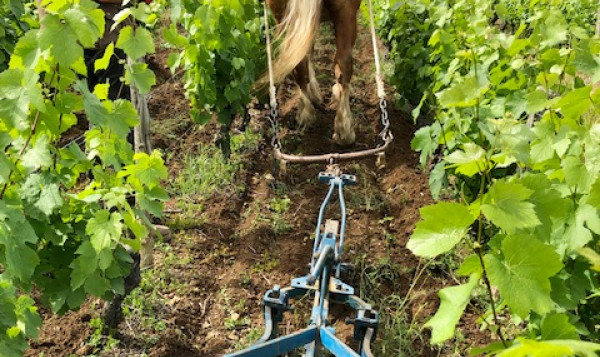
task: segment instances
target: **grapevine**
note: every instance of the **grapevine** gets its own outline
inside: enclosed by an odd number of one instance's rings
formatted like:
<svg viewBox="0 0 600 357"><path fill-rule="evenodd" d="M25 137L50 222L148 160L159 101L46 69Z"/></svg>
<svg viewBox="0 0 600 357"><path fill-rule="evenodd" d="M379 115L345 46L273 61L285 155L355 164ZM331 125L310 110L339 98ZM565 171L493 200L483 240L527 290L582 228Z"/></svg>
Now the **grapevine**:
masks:
<svg viewBox="0 0 600 357"><path fill-rule="evenodd" d="M123 281L133 260L127 250L139 250L140 240L148 233L146 213L159 216L167 193L158 184L167 176L160 153L134 154L126 139L130 128L138 122L137 113L129 101L107 99L107 85L100 84L90 90L87 85L83 49L92 47L104 33L104 14L92 0L44 1L45 13L39 22L17 40L9 64L9 68L0 74L0 218L0 306L3 312L0 321L0 350L3 356L19 356L27 348L27 339L35 337L41 322L34 302L29 296L35 287L42 302L56 314L78 308L89 295L108 299L125 291ZM153 50L153 43L142 26L134 31L122 31L116 45L135 60ZM143 64L134 64L126 69L125 81L135 85L143 92L147 92L154 81L154 74ZM82 113L93 126L84 133L82 147L76 142L65 142L62 137L78 124L78 113ZM147 12L147 4L139 4L129 10L136 18ZM126 197L137 195L140 209L130 206ZM105 57L96 63L97 69L105 66L111 55L108 48Z"/></svg>
<svg viewBox="0 0 600 357"><path fill-rule="evenodd" d="M175 74L180 66L185 70L185 88L190 101L192 117L199 123L203 124L209 121L214 113L218 120L227 130L234 117L245 113L246 105L250 102L253 85L264 64L260 15L258 2L254 0L216 1L183 1L172 7L172 25L162 33L165 39L171 46L182 49L177 53L172 53L167 61ZM178 32L177 24L181 24L185 32L185 36Z"/></svg>
<svg viewBox="0 0 600 357"><path fill-rule="evenodd" d="M421 218L407 246L417 256L430 259L465 247L470 253L455 274L465 277L466 283L440 290L441 306L425 326L432 328L432 343L442 343L454 336L456 325L473 295L484 295L489 303L488 310L479 321L500 341L486 349L474 351L509 356L560 350L562 355L595 355L600 345L589 342L599 338L594 321L597 317L600 225L600 154L599 89L594 85L599 79L598 47L600 43L588 21L597 11L597 2L513 1L435 1L390 3L391 16L381 18L385 26L396 29L389 37L396 66L396 76L408 75L413 57L400 58L409 51L423 64L410 81L402 76L402 83L415 83L402 94L415 104L413 116L430 113L434 120L416 133L411 146L421 153L421 164L431 164L430 186L434 196L457 196L457 202L441 202L421 209ZM407 39L402 36L412 33L399 21L423 19L422 31ZM508 334L505 326L513 320L524 321L524 328ZM512 11L517 4L528 11ZM401 47L401 41L407 41L410 47Z"/></svg>
<svg viewBox="0 0 600 357"><path fill-rule="evenodd" d="M9 59L14 49L14 46L20 36L22 36L29 28L28 22L24 20L26 10L23 2L14 0L3 0L0 4L0 72L7 68Z"/></svg>

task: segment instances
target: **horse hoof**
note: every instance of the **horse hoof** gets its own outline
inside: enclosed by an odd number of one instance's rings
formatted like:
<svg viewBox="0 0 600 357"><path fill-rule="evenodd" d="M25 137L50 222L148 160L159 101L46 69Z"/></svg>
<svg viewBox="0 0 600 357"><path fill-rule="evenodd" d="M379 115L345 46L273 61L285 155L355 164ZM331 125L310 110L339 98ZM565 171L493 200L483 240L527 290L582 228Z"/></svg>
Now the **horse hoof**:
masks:
<svg viewBox="0 0 600 357"><path fill-rule="evenodd" d="M312 126L316 120L316 112L314 107L310 101L306 96L302 96L302 101L298 113L296 117L296 121L299 129L303 130Z"/></svg>
<svg viewBox="0 0 600 357"><path fill-rule="evenodd" d="M336 144L343 147L353 145L355 142L355 132L351 132L347 135L341 136L336 133L333 134L333 139Z"/></svg>

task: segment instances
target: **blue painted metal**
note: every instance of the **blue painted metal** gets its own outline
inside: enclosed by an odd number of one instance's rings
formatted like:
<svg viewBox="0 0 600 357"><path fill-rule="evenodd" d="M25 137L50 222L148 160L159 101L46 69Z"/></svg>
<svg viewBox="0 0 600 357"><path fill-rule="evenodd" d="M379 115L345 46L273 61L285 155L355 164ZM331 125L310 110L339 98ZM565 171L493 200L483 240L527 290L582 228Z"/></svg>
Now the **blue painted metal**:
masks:
<svg viewBox="0 0 600 357"><path fill-rule="evenodd" d="M298 348L310 342L315 340L318 330L316 326L311 326L309 328L263 343L254 345L245 350L239 351L238 352L226 355L225 357L256 357L279 356Z"/></svg>
<svg viewBox="0 0 600 357"><path fill-rule="evenodd" d="M341 217L340 240L336 257L338 259L338 263L336 267L336 275L335 273L336 278L340 278L340 268L341 258L343 250L343 245L345 236L346 222L346 209L345 202L343 194L343 186L344 180L341 181L343 182L338 185L339 189L338 193L340 205Z"/></svg>
<svg viewBox="0 0 600 357"><path fill-rule="evenodd" d="M366 333L368 329L372 329L374 334L376 333L378 324L378 315L375 311L368 309L359 310L356 318L350 321L355 325L354 336L354 340L361 341L363 337Z"/></svg>
<svg viewBox="0 0 600 357"><path fill-rule="evenodd" d="M375 333L373 329L369 328L366 332L361 343L360 352L361 350L361 357L373 357L373 356L370 345L372 340L373 340Z"/></svg>
<svg viewBox="0 0 600 357"><path fill-rule="evenodd" d="M272 318L271 312L271 308L265 305L264 310L265 326L265 330L263 334L255 344L260 344L266 342L270 339L274 338L275 337L273 331L274 322Z"/></svg>
<svg viewBox="0 0 600 357"><path fill-rule="evenodd" d="M322 328L319 330L320 336L320 341L325 348L335 356L352 357L362 357L354 351L340 340L327 328Z"/></svg>
<svg viewBox="0 0 600 357"><path fill-rule="evenodd" d="M293 279L290 287L281 289L277 286L267 292L263 299L265 322L265 333L253 346L225 357L276 357L300 347L304 347L306 357L315 357L322 348L329 350L333 355L343 357L373 357L369 346L376 333L379 315L372 309L371 305L354 295L354 288L339 279L342 268L341 257L343 252L346 224L346 210L343 192L343 186L356 183L356 176L342 174L336 166L333 170L319 173L319 181L329 184L329 189L319 211L309 274ZM313 307L308 328L287 336L278 337L277 324L282 321L285 312L291 310L290 300L303 296L308 294L314 295ZM344 344L336 337L328 319L330 301L345 304L356 310L356 318L345 321L354 325L354 338L360 342L360 355ZM341 218L339 232L323 232L322 228L324 213L337 187Z"/></svg>
<svg viewBox="0 0 600 357"><path fill-rule="evenodd" d="M307 284L314 284L319 277L321 276L322 272L329 260L333 257L335 248L330 245L325 245L322 249L318 251L319 255L317 262L312 270L312 272L308 275L307 280Z"/></svg>
<svg viewBox="0 0 600 357"><path fill-rule="evenodd" d="M311 268L315 267L314 266L315 254L320 245L321 233L321 226L323 222L323 218L325 210L334 191L336 185L333 180L328 183L330 183L330 187L328 192L324 200L321 205L319 212L315 236L315 240L313 248L313 253L311 257Z"/></svg>

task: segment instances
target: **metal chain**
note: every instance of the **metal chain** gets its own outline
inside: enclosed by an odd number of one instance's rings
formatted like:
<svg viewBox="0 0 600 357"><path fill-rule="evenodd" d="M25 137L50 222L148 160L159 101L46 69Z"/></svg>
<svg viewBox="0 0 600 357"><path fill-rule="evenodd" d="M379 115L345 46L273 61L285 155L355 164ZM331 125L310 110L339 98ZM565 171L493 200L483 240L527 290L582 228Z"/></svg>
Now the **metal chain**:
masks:
<svg viewBox="0 0 600 357"><path fill-rule="evenodd" d="M281 149L282 147L279 136L279 113L277 107L275 106L276 107L271 107L269 113L269 121L271 126L272 132L271 146L275 149Z"/></svg>
<svg viewBox="0 0 600 357"><path fill-rule="evenodd" d="M390 124L386 98L384 82L383 81L381 71L379 51L377 44L377 39L375 29L375 24L372 6L372 0L368 0L370 27L376 72L377 93L379 98L380 116L381 123L383 128L382 129L378 136L382 140L376 147L380 147L393 140L393 136L390 130Z"/></svg>
<svg viewBox="0 0 600 357"><path fill-rule="evenodd" d="M378 136L381 140L376 147L380 147L393 140L393 135L390 129L390 123L389 116L387 108L387 102L385 98L381 99L379 103L380 111L380 119L383 127Z"/></svg>

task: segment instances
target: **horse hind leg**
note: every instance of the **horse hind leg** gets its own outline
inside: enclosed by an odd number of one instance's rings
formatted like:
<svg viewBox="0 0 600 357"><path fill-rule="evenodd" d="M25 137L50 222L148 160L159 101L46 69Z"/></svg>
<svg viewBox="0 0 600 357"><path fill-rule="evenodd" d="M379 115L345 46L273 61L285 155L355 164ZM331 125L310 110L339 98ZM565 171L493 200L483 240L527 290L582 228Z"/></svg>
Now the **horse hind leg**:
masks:
<svg viewBox="0 0 600 357"><path fill-rule="evenodd" d="M318 106L322 105L322 97L321 93L315 74L314 67L312 63L309 58L308 64L308 68L309 80L307 88L307 94L313 105Z"/></svg>
<svg viewBox="0 0 600 357"><path fill-rule="evenodd" d="M354 119L350 106L350 98L351 90L349 84L343 85L336 83L337 88L333 90L339 90L339 105L337 109L335 118L333 139L336 144L343 146L347 146L352 144L355 142Z"/></svg>
<svg viewBox="0 0 600 357"><path fill-rule="evenodd" d="M355 143L354 120L350 106L350 99L351 91L350 82L353 72L352 48L356 39L356 9L349 7L345 7L333 18L336 38L335 73L336 82L332 89L332 105L336 110L333 139L336 144L345 146Z"/></svg>
<svg viewBox="0 0 600 357"><path fill-rule="evenodd" d="M300 101L296 119L299 129L302 130L312 126L316 120L316 111L313 103L320 103L320 94L316 80L311 84L310 72L311 70L308 58L306 58L294 69L294 76L300 89Z"/></svg>
<svg viewBox="0 0 600 357"><path fill-rule="evenodd" d="M316 119L316 111L312 102L307 93L305 89L301 89L300 102L297 115L296 116L296 121L300 130L304 130L310 127L315 123Z"/></svg>

